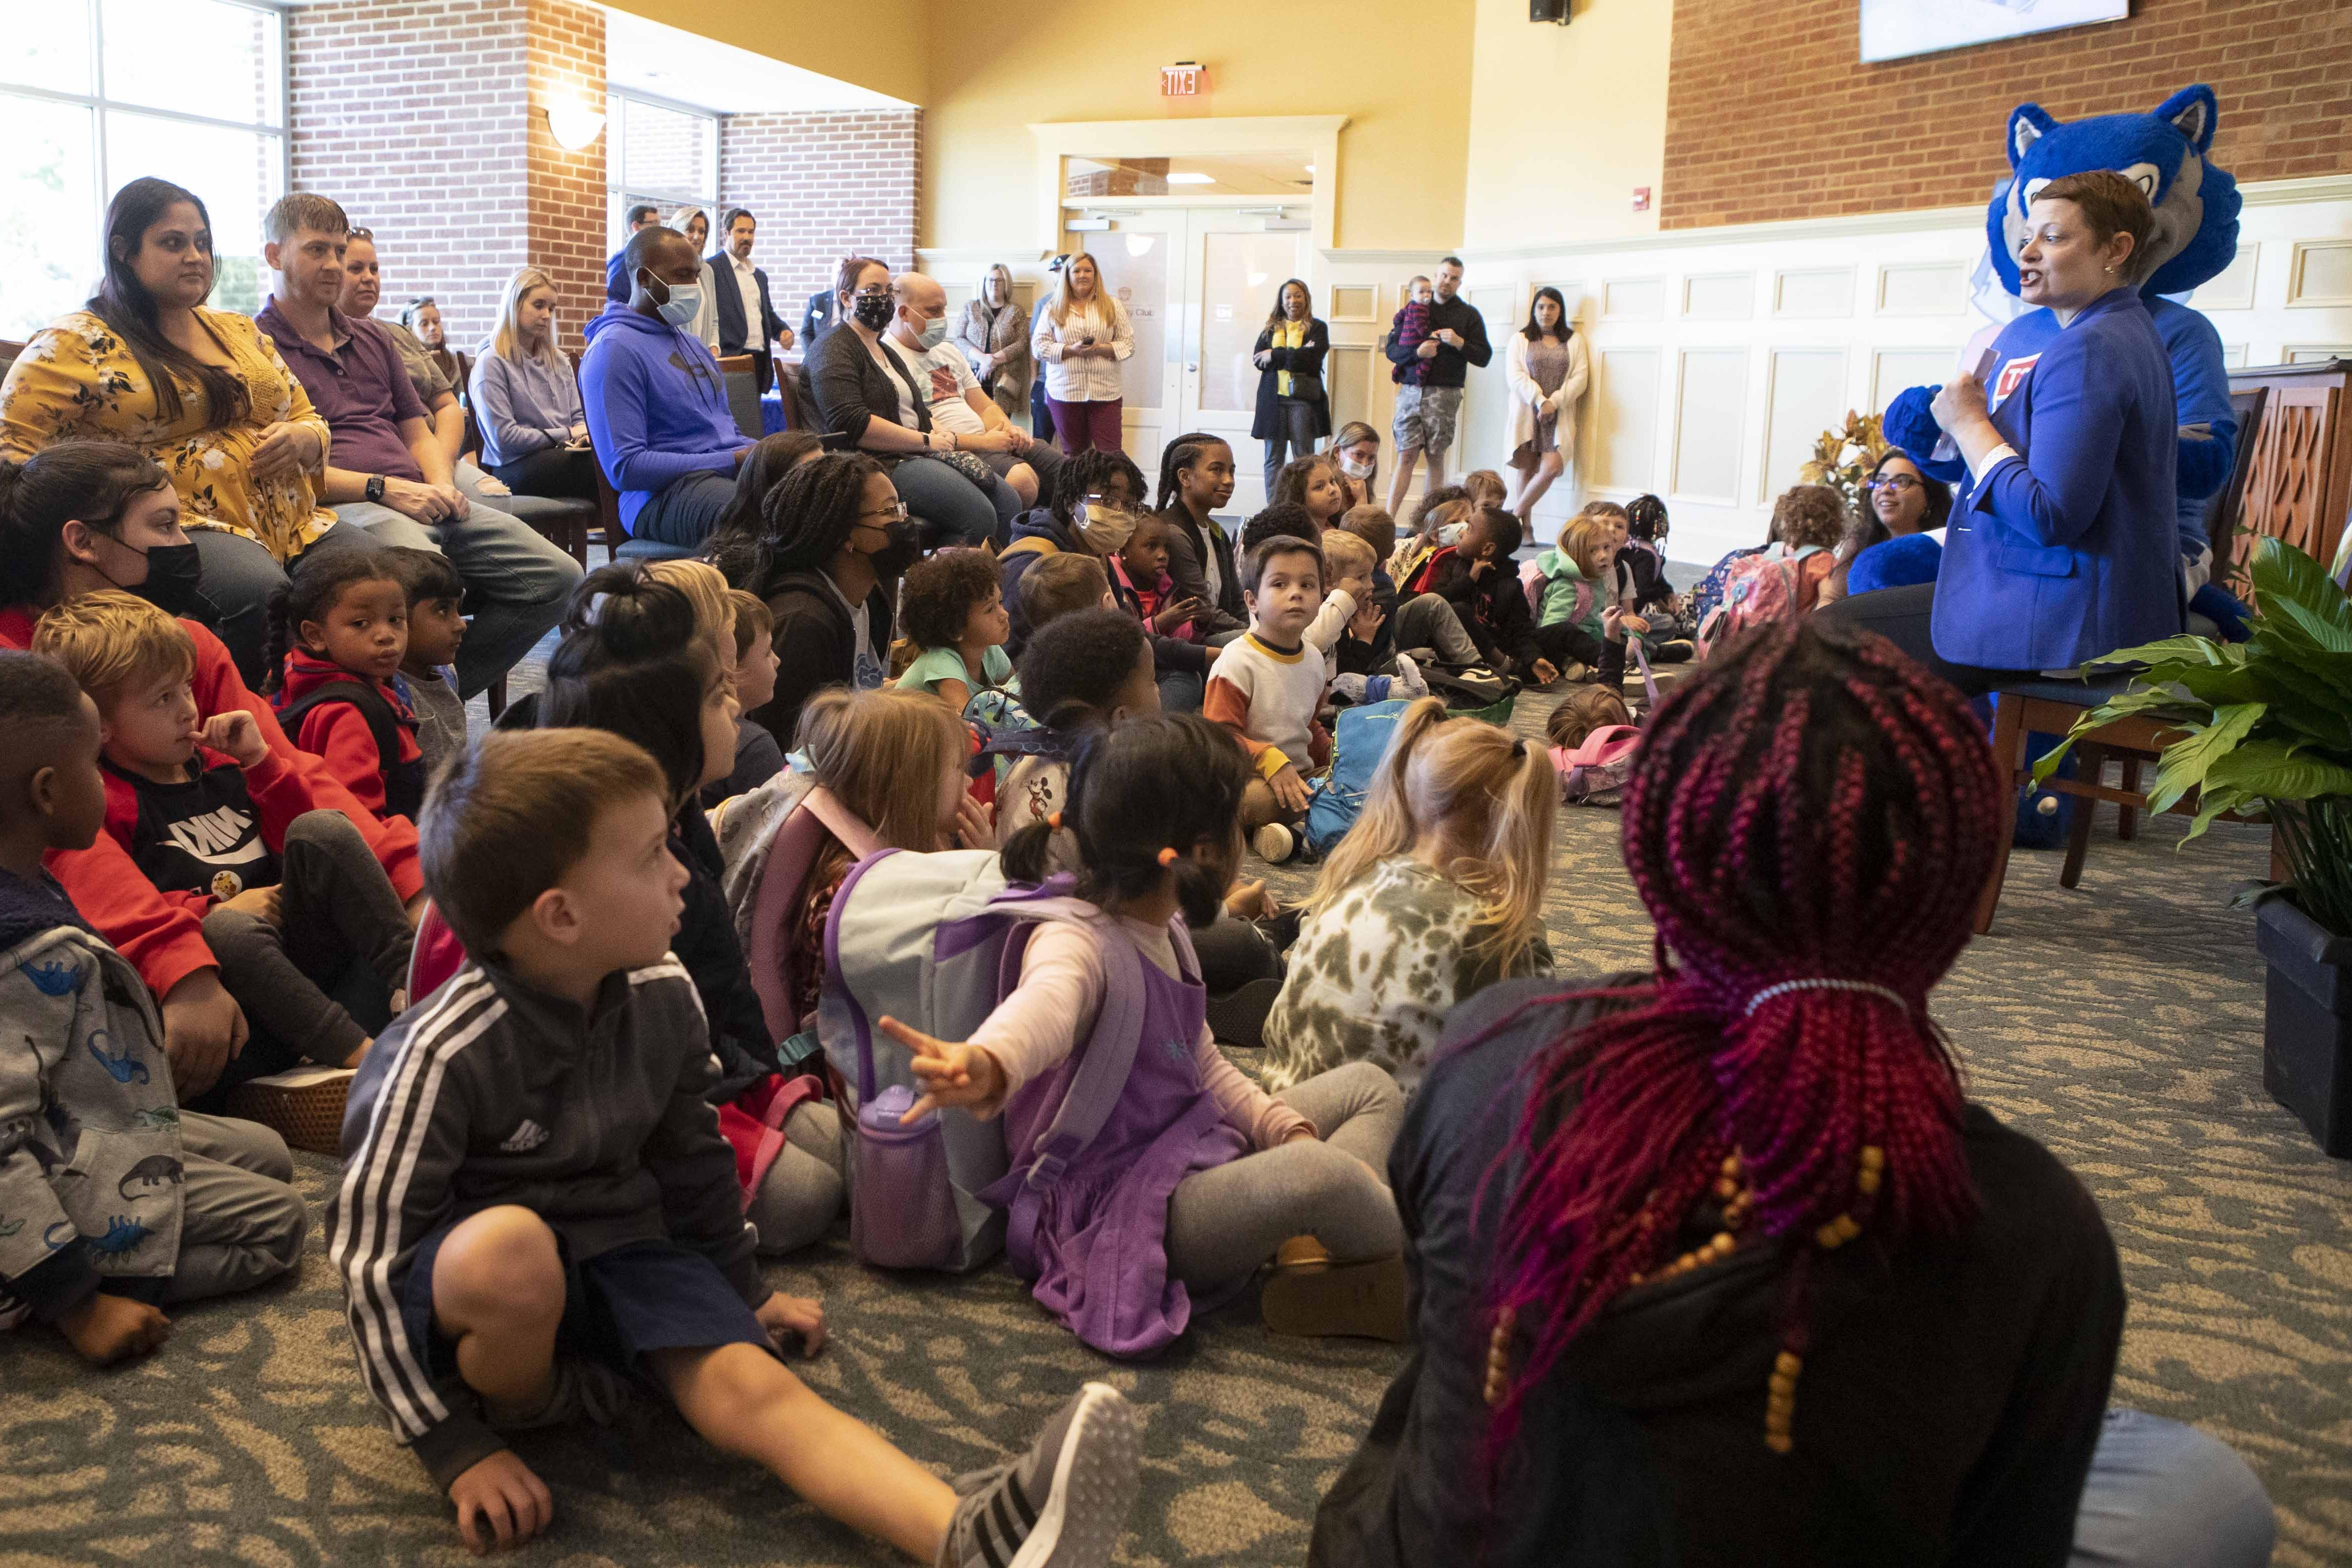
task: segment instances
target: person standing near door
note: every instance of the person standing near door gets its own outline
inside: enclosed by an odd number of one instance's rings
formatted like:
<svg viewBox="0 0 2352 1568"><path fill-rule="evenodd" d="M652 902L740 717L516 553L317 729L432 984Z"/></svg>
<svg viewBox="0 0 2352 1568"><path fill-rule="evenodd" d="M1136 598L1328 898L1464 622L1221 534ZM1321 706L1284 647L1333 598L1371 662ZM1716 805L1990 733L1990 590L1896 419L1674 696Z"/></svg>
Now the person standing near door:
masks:
<svg viewBox="0 0 2352 1568"><path fill-rule="evenodd" d="M1030 384L1030 407L1033 437L1038 441L1054 441L1055 430L1047 397L1047 378L1038 371L1033 346ZM1029 317L1029 336L1033 345L1047 311L1052 306L1056 296L1060 275L1069 258L1064 254L1054 257L1046 267L1051 287L1037 300Z"/></svg>
<svg viewBox="0 0 2352 1568"><path fill-rule="evenodd" d="M1252 362L1261 370L1252 435L1265 443L1265 485L1270 498L1276 476L1287 459L1314 453L1318 442L1331 431L1329 405L1322 374L1329 345L1327 323L1311 316L1311 295L1303 281L1293 278L1281 285L1276 304L1256 342Z"/></svg>
<svg viewBox="0 0 2352 1568"><path fill-rule="evenodd" d="M1048 402L1064 452L1073 457L1095 448L1122 450L1123 374L1118 365L1133 354L1132 327L1124 306L1106 291L1095 258L1087 252L1073 253L1063 269L1054 300L1039 321L1031 346L1045 374Z"/></svg>
<svg viewBox="0 0 2352 1568"><path fill-rule="evenodd" d="M1487 366L1493 357L1483 319L1475 309L1459 296L1464 267L1458 258L1448 256L1436 272L1426 334L1417 345L1401 346L1391 340L1385 350L1390 360L1400 364L1417 357L1421 362L1419 385L1405 385L1397 392L1392 431L1398 457L1388 505L1392 514L1401 516L1418 458L1426 458L1429 491L1444 484L1444 459L1454 437L1468 368Z"/></svg>

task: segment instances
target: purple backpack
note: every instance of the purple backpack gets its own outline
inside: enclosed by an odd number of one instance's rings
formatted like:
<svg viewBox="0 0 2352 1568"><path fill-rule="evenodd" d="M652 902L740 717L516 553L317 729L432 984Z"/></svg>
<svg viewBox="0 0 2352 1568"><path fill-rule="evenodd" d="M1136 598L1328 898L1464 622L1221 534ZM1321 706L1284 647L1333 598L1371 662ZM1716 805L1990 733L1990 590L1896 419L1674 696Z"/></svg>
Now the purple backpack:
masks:
<svg viewBox="0 0 2352 1568"><path fill-rule="evenodd" d="M907 852L887 847L858 861L837 889L824 932L826 977L816 1026L829 1060L853 1089L856 1132L849 1175L853 1247L863 1261L887 1268L970 1270L991 1261L1004 1246L1005 1214L981 1194L1017 1167L1032 1185L1045 1184L1094 1140L1118 1103L1136 1046L1144 1000L1139 957L1110 963L1094 1030L1076 1054L1079 1065L1059 1110L1027 1148L1008 1150L1002 1120L982 1121L962 1110L933 1111L909 1126L898 1121L919 1096L908 1050L874 1026L886 1015L937 1039L965 1041L1019 982L1027 940L1041 921L1087 924L1100 918L1094 907L1070 895L1070 879L1057 877L1036 888L1009 887L995 851Z"/></svg>

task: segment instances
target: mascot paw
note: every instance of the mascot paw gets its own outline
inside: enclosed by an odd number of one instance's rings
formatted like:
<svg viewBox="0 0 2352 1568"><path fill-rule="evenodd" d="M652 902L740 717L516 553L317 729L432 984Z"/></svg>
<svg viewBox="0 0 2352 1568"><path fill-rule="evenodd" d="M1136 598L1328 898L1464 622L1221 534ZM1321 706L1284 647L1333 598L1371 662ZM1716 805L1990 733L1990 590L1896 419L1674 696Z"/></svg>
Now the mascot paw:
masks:
<svg viewBox="0 0 2352 1568"><path fill-rule="evenodd" d="M2184 435L2179 442L2177 470L2177 490L2182 498L2193 500L2209 497L2221 489L2229 477L2234 455L2234 440L2200 437Z"/></svg>
<svg viewBox="0 0 2352 1568"><path fill-rule="evenodd" d="M1942 435L1931 413L1931 403L1939 388L1929 386L1914 386L1897 394L1882 418L1882 429L1885 438L1891 444L1904 448L1916 462L1930 454Z"/></svg>

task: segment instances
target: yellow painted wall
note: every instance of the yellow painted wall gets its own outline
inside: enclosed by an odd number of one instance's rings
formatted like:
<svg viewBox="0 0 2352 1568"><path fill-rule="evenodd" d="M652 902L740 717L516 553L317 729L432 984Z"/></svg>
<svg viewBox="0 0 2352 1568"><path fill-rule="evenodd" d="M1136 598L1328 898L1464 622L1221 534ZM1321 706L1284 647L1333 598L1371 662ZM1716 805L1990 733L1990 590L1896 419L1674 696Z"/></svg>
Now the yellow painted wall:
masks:
<svg viewBox="0 0 2352 1568"><path fill-rule="evenodd" d="M1220 117L1344 113L1335 242L1341 247L1444 249L1461 241L1467 142L1473 0L1139 0L1106 7L1095 0L1030 0L1013 5L932 0L929 91L919 100L926 106L921 244L940 247L1042 247L1051 237L1037 233L1036 151L1029 122L1164 119L1169 110L1158 89L1161 66L1190 58L1210 68L1210 112Z"/></svg>
<svg viewBox="0 0 2352 1568"><path fill-rule="evenodd" d="M1578 0L1569 26L1529 23L1526 0L1476 0L1463 243L1469 248L1489 248L1655 233L1662 190L1672 8L1667 0ZM1632 191L1645 184L1654 190L1649 212L1632 211Z"/></svg>
<svg viewBox="0 0 2352 1568"><path fill-rule="evenodd" d="M928 64L924 41L930 25L926 0L860 0L853 9L817 4L808 0L612 0L615 8L915 103L925 102Z"/></svg>

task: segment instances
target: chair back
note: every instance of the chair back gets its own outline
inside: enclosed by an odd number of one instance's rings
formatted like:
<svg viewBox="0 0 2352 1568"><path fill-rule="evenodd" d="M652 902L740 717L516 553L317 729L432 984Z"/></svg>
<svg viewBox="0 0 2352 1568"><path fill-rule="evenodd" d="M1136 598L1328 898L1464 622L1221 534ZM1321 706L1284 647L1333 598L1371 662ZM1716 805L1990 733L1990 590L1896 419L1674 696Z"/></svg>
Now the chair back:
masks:
<svg viewBox="0 0 2352 1568"><path fill-rule="evenodd" d="M589 441L597 489L602 542L609 551L617 552L628 536L620 516L618 493L610 481L595 447L591 424ZM582 352L576 349L565 350L576 384L578 384Z"/></svg>
<svg viewBox="0 0 2352 1568"><path fill-rule="evenodd" d="M2215 578L2221 576L2231 558L2232 540L2254 466L2253 458L2262 418L2268 403L2271 389L2265 384L2231 391L2231 401L2238 432L2231 469L2222 488L2208 500L2203 521L2211 548Z"/></svg>
<svg viewBox="0 0 2352 1568"><path fill-rule="evenodd" d="M723 376L729 405L740 434L750 442L758 442L765 434L761 413L756 358L749 353L718 356L717 363Z"/></svg>

